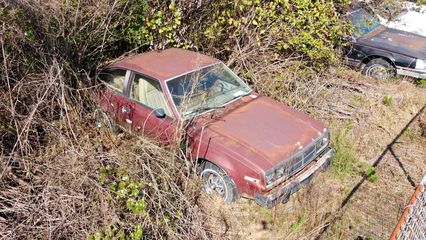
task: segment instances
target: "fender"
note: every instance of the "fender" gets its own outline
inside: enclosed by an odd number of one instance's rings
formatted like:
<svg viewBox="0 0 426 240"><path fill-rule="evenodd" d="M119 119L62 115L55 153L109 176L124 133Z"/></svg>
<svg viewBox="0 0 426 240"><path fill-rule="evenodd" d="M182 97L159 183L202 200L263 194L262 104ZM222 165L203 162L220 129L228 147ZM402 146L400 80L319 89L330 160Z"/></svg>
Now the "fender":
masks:
<svg viewBox="0 0 426 240"><path fill-rule="evenodd" d="M191 143L191 158L198 160L200 159L208 161L216 165L226 172L236 185L239 193L248 196L253 196L255 192L259 192L259 188L262 191L267 191L263 184L264 180L262 171L253 165L249 164L249 161L242 161L243 156L240 156L239 154L224 147L219 144L213 142L210 137L205 136L201 142L197 139ZM245 175L259 180L258 183L251 182L246 180Z"/></svg>

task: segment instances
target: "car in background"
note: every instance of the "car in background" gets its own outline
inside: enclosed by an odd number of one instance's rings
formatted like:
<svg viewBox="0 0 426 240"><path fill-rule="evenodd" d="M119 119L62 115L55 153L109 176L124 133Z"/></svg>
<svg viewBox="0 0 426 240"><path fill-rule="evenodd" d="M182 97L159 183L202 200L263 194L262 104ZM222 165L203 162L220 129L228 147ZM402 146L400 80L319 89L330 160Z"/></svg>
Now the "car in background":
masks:
<svg viewBox="0 0 426 240"><path fill-rule="evenodd" d="M203 187L207 193L215 193L228 202L233 202L239 196L254 198L259 205L270 207L288 200L290 195L309 182L316 173L329 165L335 152L330 146L330 131L323 124L307 115L253 91L221 61L199 53L180 49L168 49L163 51L156 51L125 58L110 64L97 74L97 83L92 96L99 105L94 114L96 126L112 128L117 125L132 132L158 141L164 144L170 144L177 141L176 134L180 126L184 126L188 151L188 158L193 159L199 166Z"/></svg>
<svg viewBox="0 0 426 240"><path fill-rule="evenodd" d="M396 75L407 76L419 79L426 79L426 37L416 34L383 26L377 18L362 8L358 8L346 14L348 17L355 29L354 34L348 40L348 45L344 49L344 60L346 64L352 66L361 70L363 74L369 76L381 79L388 79Z"/></svg>

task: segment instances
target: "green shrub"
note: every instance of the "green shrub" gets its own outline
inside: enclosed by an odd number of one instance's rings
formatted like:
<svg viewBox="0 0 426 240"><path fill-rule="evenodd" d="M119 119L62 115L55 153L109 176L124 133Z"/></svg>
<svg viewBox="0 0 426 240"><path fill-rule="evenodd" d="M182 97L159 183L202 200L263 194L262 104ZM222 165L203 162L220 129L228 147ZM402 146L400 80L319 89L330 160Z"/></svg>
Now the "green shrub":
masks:
<svg viewBox="0 0 426 240"><path fill-rule="evenodd" d="M170 1L158 2L154 4L150 3L149 7L146 0L142 1L136 1L131 4L130 24L126 31L126 39L132 46L137 47L145 46L164 47L168 46L171 47L189 48L191 46L183 40L180 33L185 26L182 25L182 20L183 14L181 9L179 8L174 0Z"/></svg>
<svg viewBox="0 0 426 240"><path fill-rule="evenodd" d="M253 47L262 46L271 49L273 53L286 57L295 56L305 59L315 65L334 62L336 58L334 47L340 44L343 37L350 29L345 22L341 21L337 12L337 7L347 4L346 0L331 2L308 0L271 0L267 1L253 0L207 1L198 6L191 5L182 1L172 1L155 2L136 1L129 4L130 21L123 40L133 47L156 48L176 47L201 49L218 57L226 59L236 46L242 47L249 46Z"/></svg>
<svg viewBox="0 0 426 240"><path fill-rule="evenodd" d="M236 43L243 44L250 42L253 38L257 45L266 45L272 47L277 54L281 54L285 56L299 56L315 63L332 63L336 58L334 47L341 43L342 36L346 34L348 28L345 23L340 20L336 11L336 7L334 3L329 1L320 1L306 0L302 1L296 0L276 0L264 1L256 0L252 1L248 0L235 0L231 1L221 1L212 3L209 9L211 9L211 15L203 17L204 27L203 35L215 46L232 46ZM341 4L347 4L344 0Z"/></svg>

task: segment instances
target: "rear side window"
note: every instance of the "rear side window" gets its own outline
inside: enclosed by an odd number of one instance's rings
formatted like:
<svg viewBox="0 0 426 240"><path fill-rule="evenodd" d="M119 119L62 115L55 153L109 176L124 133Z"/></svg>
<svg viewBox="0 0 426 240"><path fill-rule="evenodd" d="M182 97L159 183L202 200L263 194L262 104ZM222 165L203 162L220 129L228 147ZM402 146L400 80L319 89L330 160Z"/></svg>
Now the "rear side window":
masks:
<svg viewBox="0 0 426 240"><path fill-rule="evenodd" d="M101 82L105 83L107 86L123 94L126 71L127 70L119 69L115 69L113 70L105 70L99 73L98 78Z"/></svg>

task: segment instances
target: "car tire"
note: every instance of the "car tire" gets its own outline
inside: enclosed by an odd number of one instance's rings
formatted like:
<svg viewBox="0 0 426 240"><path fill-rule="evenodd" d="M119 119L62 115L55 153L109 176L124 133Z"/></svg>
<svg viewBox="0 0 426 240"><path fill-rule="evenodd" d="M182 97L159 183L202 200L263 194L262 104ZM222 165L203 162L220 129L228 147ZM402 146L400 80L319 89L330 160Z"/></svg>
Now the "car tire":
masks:
<svg viewBox="0 0 426 240"><path fill-rule="evenodd" d="M220 168L214 164L207 161L202 164L201 169L201 177L204 191L210 194L216 194L220 196L226 203L230 203L236 200L238 195L238 192L234 183L230 177Z"/></svg>
<svg viewBox="0 0 426 240"><path fill-rule="evenodd" d="M117 127L112 119L109 115L108 113L101 109L96 109L94 112L94 116L95 126L99 129L106 129L112 133L116 133L117 131Z"/></svg>
<svg viewBox="0 0 426 240"><path fill-rule="evenodd" d="M381 58L377 58L368 62L363 69L362 72L364 75L372 77L378 79L382 79L384 80L389 79L395 76L396 70L395 72L395 67L387 61Z"/></svg>

